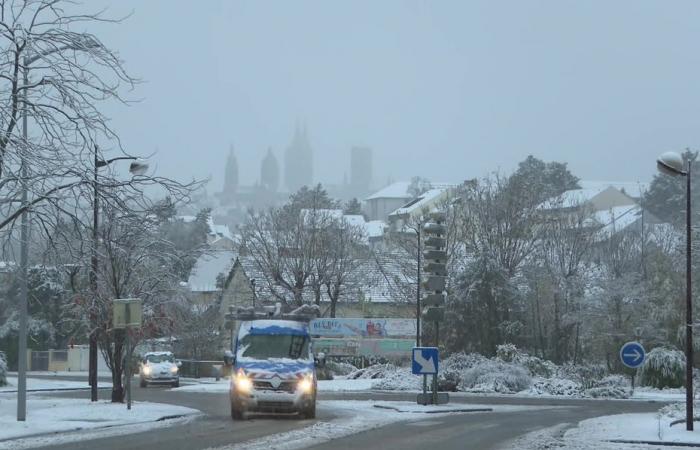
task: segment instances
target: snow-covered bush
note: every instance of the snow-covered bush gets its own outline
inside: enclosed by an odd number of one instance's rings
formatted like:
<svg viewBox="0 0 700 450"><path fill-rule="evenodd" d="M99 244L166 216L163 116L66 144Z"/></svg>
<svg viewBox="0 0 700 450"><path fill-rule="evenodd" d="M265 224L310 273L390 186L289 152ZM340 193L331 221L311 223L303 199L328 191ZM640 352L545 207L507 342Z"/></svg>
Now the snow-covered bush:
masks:
<svg viewBox="0 0 700 450"><path fill-rule="evenodd" d="M329 371L334 377L341 376L345 376L358 370L355 366L349 363L340 361L327 361L326 367Z"/></svg>
<svg viewBox="0 0 700 450"><path fill-rule="evenodd" d="M506 343L501 345L497 345L496 350L496 357L500 359L505 362L512 362L517 359L520 354L519 350L517 348L514 344Z"/></svg>
<svg viewBox="0 0 700 450"><path fill-rule="evenodd" d="M385 372L384 377L373 383L372 388L379 390L422 390L422 377L420 376L413 375L410 368L398 368L392 372Z"/></svg>
<svg viewBox="0 0 700 450"><path fill-rule="evenodd" d="M629 398L629 391L623 388L615 386L606 386L604 387L596 387L588 389L584 392L584 396L588 397L597 398L607 398L622 399Z"/></svg>
<svg viewBox="0 0 700 450"><path fill-rule="evenodd" d="M579 397L582 393L582 389L580 384L572 380L560 378L552 378L550 379L539 379L533 383L532 387L529 389L529 393L535 395L550 395L574 397Z"/></svg>
<svg viewBox="0 0 700 450"><path fill-rule="evenodd" d="M394 373L397 371L397 367L392 364L377 364L379 365L374 365L361 369L359 369L347 375L347 379L374 379L385 378L389 375Z"/></svg>
<svg viewBox="0 0 700 450"><path fill-rule="evenodd" d="M557 368L555 376L558 378L568 379L580 384L584 390L596 387L599 382L604 378L607 373L606 367L602 365L590 364L566 364Z"/></svg>
<svg viewBox="0 0 700 450"><path fill-rule="evenodd" d="M674 349L662 347L657 347L650 351L640 370L640 384L644 386L651 386L659 389L668 388L676 388L684 385L684 375L686 367L685 356L681 351Z"/></svg>
<svg viewBox="0 0 700 450"><path fill-rule="evenodd" d="M482 392L515 393L526 389L531 386L532 379L525 369L519 365L512 363L508 363L495 359L497 360L487 360L478 364L471 368L464 371L458 388L463 391Z"/></svg>
<svg viewBox="0 0 700 450"><path fill-rule="evenodd" d="M555 364L550 361L541 359L521 351L513 344L503 344L497 346L496 353L496 357L502 361L515 363L523 366L529 372L532 377L543 377L548 378L554 374L557 368Z"/></svg>
<svg viewBox="0 0 700 450"><path fill-rule="evenodd" d="M7 373L7 363L4 352L0 352L0 386L5 386L7 383L6 377Z"/></svg>

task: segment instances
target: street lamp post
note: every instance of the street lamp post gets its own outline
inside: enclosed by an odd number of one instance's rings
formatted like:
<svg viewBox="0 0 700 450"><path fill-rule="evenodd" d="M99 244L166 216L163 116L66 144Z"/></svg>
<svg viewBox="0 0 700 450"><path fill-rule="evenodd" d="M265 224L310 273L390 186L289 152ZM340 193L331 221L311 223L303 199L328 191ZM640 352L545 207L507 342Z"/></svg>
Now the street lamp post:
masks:
<svg viewBox="0 0 700 450"><path fill-rule="evenodd" d="M92 301L89 314L90 320L88 377L91 390L91 401L98 401L98 395L97 368L98 355L97 334L94 328L94 321L97 293L97 282L98 260L97 250L98 244L99 195L98 172L99 168L104 167L118 160L137 160L137 157L127 156L117 157L107 160L103 160L99 158L97 145L95 145L93 173L93 218L92 237L91 260L91 267L89 278L92 295ZM134 175L143 175L148 169L148 164L135 161L130 164L129 171Z"/></svg>
<svg viewBox="0 0 700 450"><path fill-rule="evenodd" d="M694 417L693 410L693 327L692 304L692 284L691 265L692 261L691 246L691 168L693 160L689 158L685 171L682 157L678 154L674 152L668 152L661 155L657 160L657 166L660 172L673 176L685 176L686 180L686 428L689 432L694 430L693 421Z"/></svg>
<svg viewBox="0 0 700 450"><path fill-rule="evenodd" d="M23 147L21 158L21 169L22 185L21 204L23 209L21 217L20 242L20 311L18 339L18 380L17 421L26 421L26 381L27 359L27 333L28 311L28 268L29 222L27 209L28 195L27 181L28 175L27 163L24 154L27 150L28 142L28 122L27 87L29 83L29 68L34 62L51 54L67 50L85 50L98 47L98 43L85 35L81 42L65 45L36 53L31 56L27 55L22 59L23 64L22 121Z"/></svg>

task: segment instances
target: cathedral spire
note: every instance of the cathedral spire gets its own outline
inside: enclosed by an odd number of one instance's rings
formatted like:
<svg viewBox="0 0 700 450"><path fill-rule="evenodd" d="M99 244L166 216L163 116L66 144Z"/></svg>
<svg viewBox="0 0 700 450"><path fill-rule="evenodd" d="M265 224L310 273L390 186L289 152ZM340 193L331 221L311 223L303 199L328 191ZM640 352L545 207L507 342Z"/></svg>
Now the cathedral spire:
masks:
<svg viewBox="0 0 700 450"><path fill-rule="evenodd" d="M272 152L272 148L268 148L268 152L262 162L261 167L261 176L260 174L261 185L268 190L272 192L276 192L279 185L279 166L276 158Z"/></svg>
<svg viewBox="0 0 700 450"><path fill-rule="evenodd" d="M233 145L231 144L226 164L224 177L224 184L223 193L228 196L232 195L236 192L238 184L238 167Z"/></svg>

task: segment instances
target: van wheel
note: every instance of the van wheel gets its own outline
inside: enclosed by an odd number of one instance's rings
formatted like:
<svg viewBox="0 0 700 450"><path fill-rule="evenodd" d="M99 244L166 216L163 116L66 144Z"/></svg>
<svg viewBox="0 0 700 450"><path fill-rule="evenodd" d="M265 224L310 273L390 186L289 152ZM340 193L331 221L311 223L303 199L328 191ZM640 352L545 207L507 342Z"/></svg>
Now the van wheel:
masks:
<svg viewBox="0 0 700 450"><path fill-rule="evenodd" d="M236 421L240 421L244 419L243 414L243 412L239 409L235 407L233 403L231 403L231 416L232 420Z"/></svg>
<svg viewBox="0 0 700 450"><path fill-rule="evenodd" d="M301 411L301 415L303 418L310 419L315 419L316 417L316 408L315 401L312 405L305 409Z"/></svg>
<svg viewBox="0 0 700 450"><path fill-rule="evenodd" d="M178 380L174 382L173 381L172 386L174 388L176 388L180 386L179 380Z"/></svg>
<svg viewBox="0 0 700 450"><path fill-rule="evenodd" d="M144 379L141 379L140 382L140 386L141 388L145 388L149 385L148 384Z"/></svg>

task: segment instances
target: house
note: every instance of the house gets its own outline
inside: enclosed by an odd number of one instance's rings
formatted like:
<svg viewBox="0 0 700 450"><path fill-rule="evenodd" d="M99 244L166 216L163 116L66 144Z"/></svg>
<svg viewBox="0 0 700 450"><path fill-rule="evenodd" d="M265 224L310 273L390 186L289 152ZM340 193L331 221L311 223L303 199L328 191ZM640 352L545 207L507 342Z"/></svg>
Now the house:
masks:
<svg viewBox="0 0 700 450"><path fill-rule="evenodd" d="M386 221L390 213L394 211L409 202L414 197L408 193L411 182L396 182L385 187L371 195L365 199L365 210L370 220L381 220Z"/></svg>
<svg viewBox="0 0 700 450"><path fill-rule="evenodd" d="M221 285L229 274L235 262L237 254L234 250L218 250L201 255L197 260L191 272L186 285L189 292L189 297L193 303L201 305L209 305L220 299Z"/></svg>
<svg viewBox="0 0 700 450"><path fill-rule="evenodd" d="M444 188L435 188L427 191L398 208L389 214L388 218L391 231L402 231L406 225L420 218L428 212L432 211L443 202L447 201L450 195L450 189Z"/></svg>

